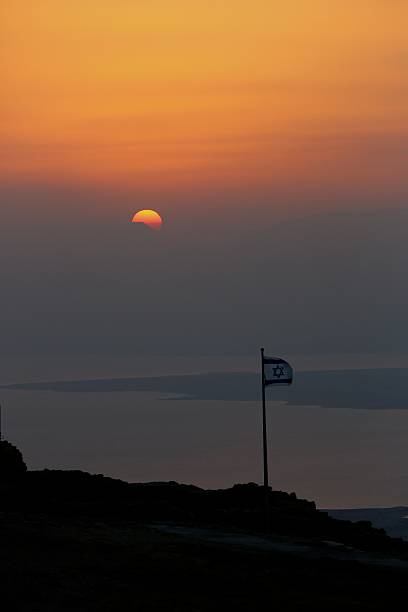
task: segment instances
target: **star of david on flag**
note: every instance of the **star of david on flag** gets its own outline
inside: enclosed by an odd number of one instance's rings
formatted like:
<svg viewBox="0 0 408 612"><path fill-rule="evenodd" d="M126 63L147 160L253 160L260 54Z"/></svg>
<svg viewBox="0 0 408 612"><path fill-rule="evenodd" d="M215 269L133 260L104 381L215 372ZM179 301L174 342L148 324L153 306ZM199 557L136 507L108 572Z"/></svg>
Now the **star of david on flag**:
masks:
<svg viewBox="0 0 408 612"><path fill-rule="evenodd" d="M293 378L293 370L289 363L280 358L272 357L267 357L265 356L263 360L264 381L264 385L288 385L292 384Z"/></svg>

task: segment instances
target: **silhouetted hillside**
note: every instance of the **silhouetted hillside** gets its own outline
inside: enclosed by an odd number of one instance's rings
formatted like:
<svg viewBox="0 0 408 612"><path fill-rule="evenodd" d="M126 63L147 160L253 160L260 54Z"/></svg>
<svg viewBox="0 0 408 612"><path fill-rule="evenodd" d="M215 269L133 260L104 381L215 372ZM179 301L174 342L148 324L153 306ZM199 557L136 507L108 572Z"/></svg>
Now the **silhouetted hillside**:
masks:
<svg viewBox="0 0 408 612"><path fill-rule="evenodd" d="M314 503L298 499L294 493L269 491L270 531L265 535L264 490L255 484L240 484L226 490L207 490L174 482L135 484L78 471L43 470L26 472L22 478L0 483L0 561L2 569L2 602L7 612L109 612L135 609L148 612L213 612L217 610L240 612L260 609L267 601L277 610L343 610L360 612L387 609L391 597L406 599L408 595L408 543L388 537L383 530L373 528L369 522L353 523L337 520L317 511Z"/></svg>
<svg viewBox="0 0 408 612"><path fill-rule="evenodd" d="M86 517L102 521L131 520L142 524L158 522L172 522L198 526L207 526L239 530L254 533L265 531L265 497L263 488L253 483L236 485L230 489L220 490L205 490L195 486L179 484L175 482L161 483L130 484L123 481L79 471L44 470L27 472L23 480L13 485L2 485L0 511L22 511L26 513L41 513L59 517ZM272 533L291 536L334 541L363 550L394 552L408 557L408 544L401 540L389 538L383 529L376 529L367 521L352 522L338 520L316 510L314 502L298 499L295 494L269 490L269 528Z"/></svg>

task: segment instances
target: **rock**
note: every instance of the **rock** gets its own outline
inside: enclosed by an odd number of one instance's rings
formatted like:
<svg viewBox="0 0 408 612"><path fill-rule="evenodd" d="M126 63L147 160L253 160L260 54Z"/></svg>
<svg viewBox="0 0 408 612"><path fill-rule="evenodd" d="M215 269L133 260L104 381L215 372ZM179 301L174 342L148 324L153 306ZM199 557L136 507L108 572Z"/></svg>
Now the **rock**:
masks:
<svg viewBox="0 0 408 612"><path fill-rule="evenodd" d="M20 479L27 471L27 467L23 459L23 456L20 450L9 442L4 440L0 440L0 483L12 483Z"/></svg>

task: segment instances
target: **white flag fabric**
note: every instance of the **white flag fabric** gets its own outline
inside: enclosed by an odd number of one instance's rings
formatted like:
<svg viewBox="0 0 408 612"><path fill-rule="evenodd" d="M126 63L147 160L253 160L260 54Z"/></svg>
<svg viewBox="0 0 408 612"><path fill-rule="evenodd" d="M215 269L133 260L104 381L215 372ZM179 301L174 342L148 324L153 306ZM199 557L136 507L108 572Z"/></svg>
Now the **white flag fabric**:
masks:
<svg viewBox="0 0 408 612"><path fill-rule="evenodd" d="M272 357L267 357L265 356L263 360L264 376L264 382L265 386L270 385L290 385L293 381L293 370L289 363L280 358Z"/></svg>

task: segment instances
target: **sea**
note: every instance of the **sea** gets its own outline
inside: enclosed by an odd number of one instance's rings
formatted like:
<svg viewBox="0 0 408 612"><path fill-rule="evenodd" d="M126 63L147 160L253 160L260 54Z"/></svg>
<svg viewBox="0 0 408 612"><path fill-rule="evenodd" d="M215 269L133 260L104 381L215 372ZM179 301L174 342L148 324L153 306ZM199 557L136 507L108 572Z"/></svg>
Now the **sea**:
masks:
<svg viewBox="0 0 408 612"><path fill-rule="evenodd" d="M181 355L131 355L119 356L82 355L33 357L17 355L1 360L0 400L2 408L2 436L20 448L29 469L85 470L132 482L175 481L212 489L221 488L244 482L262 482L262 467L260 386L258 399L191 397L178 393L125 390L82 391L39 389L9 389L7 385L39 382L100 380L147 377L170 377L200 374L254 373L260 375L259 353L255 350L253 355L223 356ZM347 508L408 506L408 411L401 402L395 407L392 399L383 409L360 406L300 405L274 400L274 389L268 389L267 403L270 481L273 488L296 493L300 497L314 500L319 508ZM408 355L286 355L297 372L312 372L366 370L381 371L381 385L387 384L387 374L395 369L408 369Z"/></svg>

